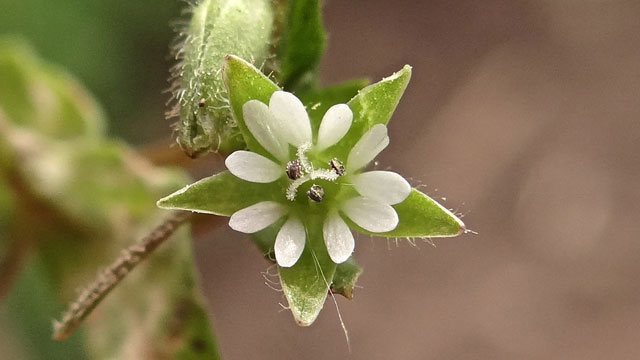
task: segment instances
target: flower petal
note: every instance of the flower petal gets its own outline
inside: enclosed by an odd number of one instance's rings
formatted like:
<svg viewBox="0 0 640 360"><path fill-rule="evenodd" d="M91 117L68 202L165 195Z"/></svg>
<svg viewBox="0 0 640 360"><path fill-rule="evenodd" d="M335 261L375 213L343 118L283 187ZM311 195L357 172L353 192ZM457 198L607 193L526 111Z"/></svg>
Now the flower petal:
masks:
<svg viewBox="0 0 640 360"><path fill-rule="evenodd" d="M304 249L306 236L304 226L300 220L292 216L282 227L278 233L276 238L274 247L275 255L278 265L282 267L291 267L298 261Z"/></svg>
<svg viewBox="0 0 640 360"><path fill-rule="evenodd" d="M346 261L353 252L355 245L354 238L348 226L340 216L337 211L331 211L328 215L324 222L323 229L323 236L330 258L337 264Z"/></svg>
<svg viewBox="0 0 640 360"><path fill-rule="evenodd" d="M250 234L262 230L275 222L287 213L287 208L282 204L272 201L263 201L240 210L232 214L229 221L229 226L233 229L237 231Z"/></svg>
<svg viewBox="0 0 640 360"><path fill-rule="evenodd" d="M271 154L283 162L287 160L289 153L288 145L285 140L281 130L277 121L267 106L267 105L257 100L249 100L243 106L243 118L249 130L259 143Z"/></svg>
<svg viewBox="0 0 640 360"><path fill-rule="evenodd" d="M252 182L259 183L269 183L274 181L283 176L284 170L280 165L265 157L256 153L247 151L240 150L229 155L225 161L226 166L232 174L241 179Z"/></svg>
<svg viewBox="0 0 640 360"><path fill-rule="evenodd" d="M366 197L356 197L349 200L343 204L342 209L347 216L359 226L371 232L387 232L395 229L398 224L399 219L395 209L389 205L380 202Z"/></svg>
<svg viewBox="0 0 640 360"><path fill-rule="evenodd" d="M327 110L322 120L319 128L318 137L316 144L316 148L320 151L325 149L335 144L345 136L351 126L353 118L353 113L347 104L336 104Z"/></svg>
<svg viewBox="0 0 640 360"><path fill-rule="evenodd" d="M292 93L281 91L276 91L271 96L269 104L269 108L272 113L279 123L286 141L297 147L305 143L310 143L312 140L312 135L310 121L305 108L301 101Z"/></svg>
<svg viewBox="0 0 640 360"><path fill-rule="evenodd" d="M411 191L411 186L404 178L395 172L385 171L372 171L359 174L353 177L353 182L356 189L361 195L381 202L390 205L398 204L408 197Z"/></svg>
<svg viewBox="0 0 640 360"><path fill-rule="evenodd" d="M364 134L351 150L348 156L347 165L347 169L352 172L360 169L367 165L371 161L383 150L389 145L389 138L387 134L387 129L385 125L381 124L376 124Z"/></svg>

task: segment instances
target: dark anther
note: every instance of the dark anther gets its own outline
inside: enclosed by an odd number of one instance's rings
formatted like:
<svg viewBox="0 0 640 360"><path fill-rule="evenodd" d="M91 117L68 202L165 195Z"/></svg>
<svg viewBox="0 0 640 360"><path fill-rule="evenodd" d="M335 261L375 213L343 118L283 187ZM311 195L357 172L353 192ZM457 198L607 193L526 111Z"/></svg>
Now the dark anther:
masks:
<svg viewBox="0 0 640 360"><path fill-rule="evenodd" d="M307 196L312 200L317 202L321 202L323 200L324 194L324 189L319 185L313 184L307 192Z"/></svg>
<svg viewBox="0 0 640 360"><path fill-rule="evenodd" d="M205 106L206 104L206 100L205 98L201 98L198 104L199 107L201 108Z"/></svg>
<svg viewBox="0 0 640 360"><path fill-rule="evenodd" d="M335 158L334 158L329 161L330 168L331 167L337 174L337 175L341 176L345 173L345 169L344 165L339 159Z"/></svg>
<svg viewBox="0 0 640 360"><path fill-rule="evenodd" d="M302 176L302 168L300 162L297 160L292 160L287 163L286 168L286 173L288 177L292 180L296 180Z"/></svg>

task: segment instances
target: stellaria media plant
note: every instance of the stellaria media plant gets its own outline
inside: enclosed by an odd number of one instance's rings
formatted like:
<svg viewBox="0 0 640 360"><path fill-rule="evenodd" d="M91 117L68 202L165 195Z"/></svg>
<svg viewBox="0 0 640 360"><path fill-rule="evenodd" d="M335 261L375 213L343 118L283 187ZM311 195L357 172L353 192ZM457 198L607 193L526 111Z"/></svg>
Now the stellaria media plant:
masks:
<svg viewBox="0 0 640 360"><path fill-rule="evenodd" d="M409 82L412 69L408 66L374 84L360 78L326 88L319 87L317 67L325 49L326 37L322 24L320 6L317 0L268 1L264 0L203 0L192 5L188 23L181 30L175 55L178 62L172 70L174 104L168 114L179 119L174 124L180 148L191 158L213 152L225 156L226 170L192 183L159 200L158 207L173 210L166 220L149 235L127 249L125 255L105 270L97 281L86 289L56 327L56 338L64 339L128 273L195 212L228 217L232 229L249 235L267 257L277 266L280 283L295 321L302 326L311 325L319 314L329 293L353 298L355 284L362 271L351 255L358 253L354 233L360 233L383 238L425 238L457 236L465 231L465 226L456 215L411 185L401 175L391 171L368 170L374 160L390 143L387 126Z"/></svg>
<svg viewBox="0 0 640 360"><path fill-rule="evenodd" d="M326 112L318 111L321 103L310 104L310 115L301 100L291 93L284 91L250 63L235 56L226 56L223 67L223 78L234 119L248 149L234 151L225 160L228 170L196 182L160 200L157 205L164 209L186 210L230 217L228 226L237 231L253 235L273 251L278 268L281 284L295 319L301 325L311 325L323 306L338 266L349 259L355 246L352 230L374 236L398 238L413 237L455 236L464 231L464 224L448 210L410 185L402 176L390 171L362 171L389 143L386 126L410 78L411 68L407 66L391 76L361 90L346 103L325 104Z"/></svg>

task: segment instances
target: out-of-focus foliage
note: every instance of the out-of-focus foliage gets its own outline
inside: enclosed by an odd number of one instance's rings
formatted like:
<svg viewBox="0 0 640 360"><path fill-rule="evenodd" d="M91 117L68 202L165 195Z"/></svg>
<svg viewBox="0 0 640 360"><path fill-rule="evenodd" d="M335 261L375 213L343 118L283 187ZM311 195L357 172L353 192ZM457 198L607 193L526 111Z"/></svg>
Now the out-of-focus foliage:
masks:
<svg viewBox="0 0 640 360"><path fill-rule="evenodd" d="M187 179L181 173L152 166L125 145L104 138L102 113L89 94L68 75L54 67L41 63L24 44L3 38L0 42L0 79L9 79L0 86L0 183L2 187L0 194L0 259L4 290L9 294L2 307L4 324L17 334L29 357L34 359L105 358L129 359L156 358L217 359L217 352L195 276L188 231L180 231L151 258L132 273L91 315L84 326L84 333L73 336L69 344L52 343L49 323L77 293L77 289L91 280L99 268L106 265L118 256L120 250L133 242L162 220L164 213L154 208L155 199L179 187ZM16 283L12 290L7 288L12 279ZM15 280L12 275L21 269L21 274Z"/></svg>
<svg viewBox="0 0 640 360"><path fill-rule="evenodd" d="M303 89L316 86L316 82L318 78L317 66L318 66L326 47L326 35L323 24L319 0L290 0L288 6L287 13L282 33L282 38L279 45L279 53L280 69L279 80L285 88L292 90Z"/></svg>
<svg viewBox="0 0 640 360"><path fill-rule="evenodd" d="M161 92L169 86L166 81L170 62L167 55L169 45L175 35L169 24L175 23L184 5L182 1L168 0L164 1L144 0L133 1L121 0L105 1L61 0L0 0L0 34L18 35L28 40L46 60L63 66L80 79L100 101L110 119L110 130L115 134L125 136L128 140L138 142L152 139L153 135L162 134L158 130L148 133L140 132L140 128L153 129L168 129L169 122L161 126L166 95ZM154 127L144 126L144 122L154 123Z"/></svg>

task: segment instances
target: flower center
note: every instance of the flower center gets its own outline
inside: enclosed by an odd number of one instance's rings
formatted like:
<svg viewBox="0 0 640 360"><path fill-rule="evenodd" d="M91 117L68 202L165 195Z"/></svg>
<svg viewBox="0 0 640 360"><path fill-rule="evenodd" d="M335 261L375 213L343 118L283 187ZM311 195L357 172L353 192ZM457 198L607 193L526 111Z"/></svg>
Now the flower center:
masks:
<svg viewBox="0 0 640 360"><path fill-rule="evenodd" d="M344 175L344 166L340 160L336 158L331 159L328 164L330 168L326 169L315 169L307 157L305 153L311 149L311 143L304 143L298 147L296 154L297 160L288 161L285 172L291 181L286 191L286 198L291 201L294 201L299 187L306 182L310 180L321 179L332 182L335 182L340 176ZM307 194L309 198L317 202L323 201L324 193L324 189L320 186L314 184Z"/></svg>

